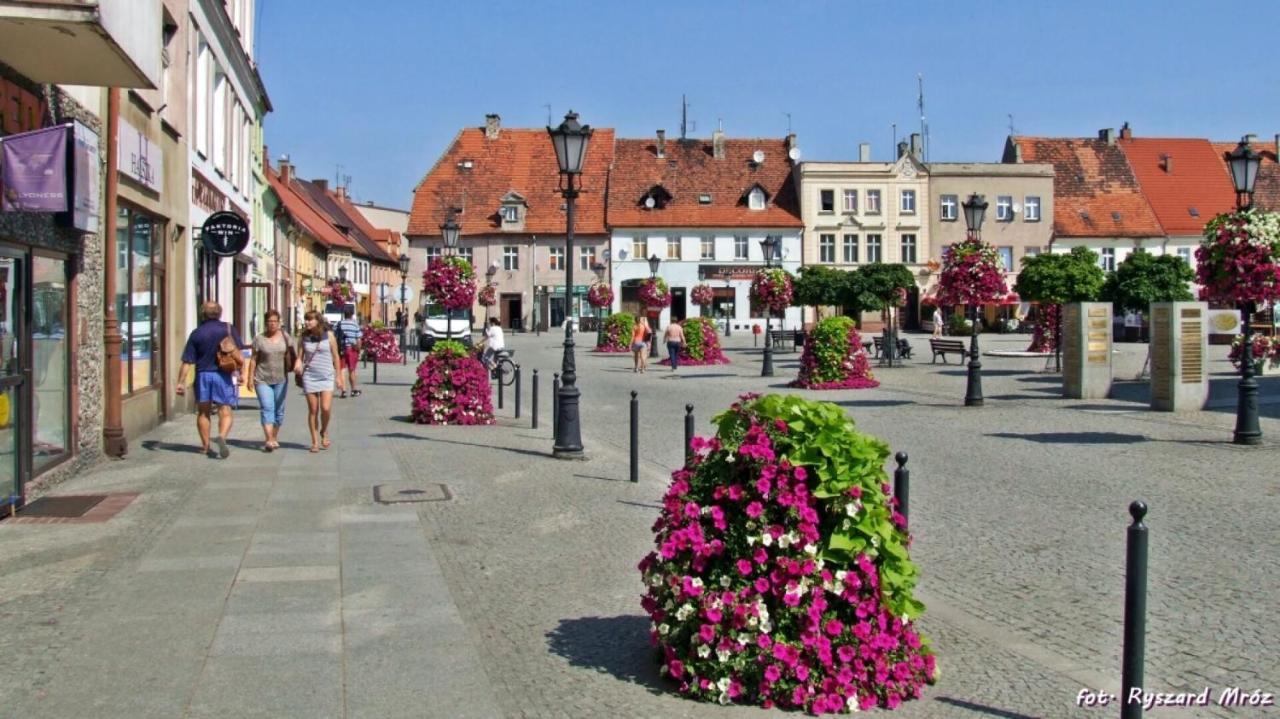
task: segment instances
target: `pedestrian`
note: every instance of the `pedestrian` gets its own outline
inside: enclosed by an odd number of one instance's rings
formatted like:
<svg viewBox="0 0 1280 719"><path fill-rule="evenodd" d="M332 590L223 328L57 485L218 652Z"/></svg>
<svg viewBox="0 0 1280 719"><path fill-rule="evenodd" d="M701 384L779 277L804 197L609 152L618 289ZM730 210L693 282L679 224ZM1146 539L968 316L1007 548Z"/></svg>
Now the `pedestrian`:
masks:
<svg viewBox="0 0 1280 719"><path fill-rule="evenodd" d="M252 353L245 369L245 376L252 382L259 401L262 425L265 438L263 449L267 453L279 448L278 436L284 417L288 375L302 370L300 360L294 340L282 329L280 313L272 308L264 314L264 331L252 340Z"/></svg>
<svg viewBox="0 0 1280 719"><path fill-rule="evenodd" d="M645 373L647 366L647 356L648 340L651 334L646 317L638 316L632 334L630 348L633 353L633 372Z"/></svg>
<svg viewBox="0 0 1280 719"><path fill-rule="evenodd" d="M494 358L499 351L505 349L505 340L503 331L501 327L499 318L494 317L489 319L489 324L484 330L482 336L483 351L481 357L481 361L488 369L492 370L494 365Z"/></svg>
<svg viewBox="0 0 1280 719"><path fill-rule="evenodd" d="M943 331L943 316L939 307L935 305L933 312L933 337L938 338L942 337Z"/></svg>
<svg viewBox="0 0 1280 719"><path fill-rule="evenodd" d="M310 452L314 453L330 447L328 432L332 411L332 401L335 382L341 391L344 387L340 356L335 334L329 331L320 313L312 309L305 314L305 326L302 337L302 360L297 375L297 380L306 395L308 406L308 422L311 438Z"/></svg>
<svg viewBox="0 0 1280 719"><path fill-rule="evenodd" d="M228 439L233 423L232 410L238 407L238 386L241 382L240 370L242 362L240 351L244 346L237 331L232 325L221 321L222 308L218 303L210 301L201 306L201 324L190 333L182 355L175 391L180 396L184 395L190 373L194 367L194 387L197 406L197 427L202 452L211 458L219 457L225 460L229 455ZM213 408L216 404L218 411L218 434L215 440L218 448L216 455L211 449L210 440Z"/></svg>
<svg viewBox="0 0 1280 719"><path fill-rule="evenodd" d="M404 326L404 317L405 319L404 311L401 307L396 310L395 322L395 326L398 330Z"/></svg>
<svg viewBox="0 0 1280 719"><path fill-rule="evenodd" d="M362 393L357 387L357 364L362 346L362 332L359 322L354 319L354 305L346 305L343 310L343 319L337 323L336 332L338 344L341 355L341 365L346 368L352 397L359 397ZM344 399L347 395L346 389L341 389L339 397Z"/></svg>
<svg viewBox="0 0 1280 719"><path fill-rule="evenodd" d="M664 332L664 340L666 344L668 352L670 367L673 372L678 369L679 355L681 350L685 345L685 338L682 326L677 322L671 321Z"/></svg>

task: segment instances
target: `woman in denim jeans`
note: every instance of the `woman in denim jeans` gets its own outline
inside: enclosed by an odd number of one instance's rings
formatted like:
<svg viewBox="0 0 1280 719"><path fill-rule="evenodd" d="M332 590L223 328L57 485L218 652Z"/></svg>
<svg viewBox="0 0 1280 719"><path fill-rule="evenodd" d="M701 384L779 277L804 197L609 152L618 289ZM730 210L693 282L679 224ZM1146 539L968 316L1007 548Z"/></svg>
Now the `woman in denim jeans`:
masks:
<svg viewBox="0 0 1280 719"><path fill-rule="evenodd" d="M264 318L265 331L253 339L251 355L244 374L252 379L261 409L261 420L265 437L263 451L270 452L279 447L278 434L283 421L289 373L301 371L300 361L294 340L281 330L280 314L275 309L266 311ZM290 358L293 363L293 367L285 367Z"/></svg>

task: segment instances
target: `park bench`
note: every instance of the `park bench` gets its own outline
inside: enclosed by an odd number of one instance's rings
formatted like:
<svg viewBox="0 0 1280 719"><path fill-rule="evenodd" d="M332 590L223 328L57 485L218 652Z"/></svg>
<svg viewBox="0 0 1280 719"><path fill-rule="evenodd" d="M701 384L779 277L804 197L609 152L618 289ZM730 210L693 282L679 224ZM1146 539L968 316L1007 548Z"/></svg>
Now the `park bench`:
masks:
<svg viewBox="0 0 1280 719"><path fill-rule="evenodd" d="M793 333L783 330L770 330L770 336L773 347L780 350L787 344L789 339L791 342L791 351L795 352L796 350Z"/></svg>
<svg viewBox="0 0 1280 719"><path fill-rule="evenodd" d="M908 341L900 338L896 340L896 356L900 359L911 359L912 349ZM873 337L873 341L875 349L875 354L877 358L883 358L883 337L878 335Z"/></svg>
<svg viewBox="0 0 1280 719"><path fill-rule="evenodd" d="M940 339L932 338L930 342L933 358L931 363L936 363L936 359L941 355L945 364L947 364L946 355L952 353L960 355L962 361L966 352L962 340L954 340Z"/></svg>

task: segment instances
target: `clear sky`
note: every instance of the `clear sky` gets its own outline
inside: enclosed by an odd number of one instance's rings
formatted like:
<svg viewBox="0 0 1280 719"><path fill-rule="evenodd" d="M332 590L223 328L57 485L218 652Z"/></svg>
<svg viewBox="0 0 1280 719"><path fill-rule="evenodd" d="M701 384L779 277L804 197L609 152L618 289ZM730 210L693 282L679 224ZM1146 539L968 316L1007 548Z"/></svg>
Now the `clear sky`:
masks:
<svg viewBox="0 0 1280 719"><path fill-rule="evenodd" d="M304 177L334 179L340 164L355 198L407 209L415 185L463 127L483 125L485 113L499 113L504 127L541 127L573 108L592 126L614 127L622 137L650 136L659 127L678 137L682 94L687 94L694 136L708 137L720 121L729 137L785 136L789 120L805 159L856 160L858 142L871 142L874 160L891 158L893 137L920 131L916 75L923 74L931 161L998 161L1011 123L1021 135L1094 136L1098 129L1130 122L1136 136L1188 136L1230 140L1250 131L1269 141L1280 129L1280 94L1274 85L1280 66L1267 39L1280 28L1280 2L1022 2L894 2L789 0L785 2L494 0L259 0L258 61L275 111L266 118L266 135L273 162L287 152Z"/></svg>

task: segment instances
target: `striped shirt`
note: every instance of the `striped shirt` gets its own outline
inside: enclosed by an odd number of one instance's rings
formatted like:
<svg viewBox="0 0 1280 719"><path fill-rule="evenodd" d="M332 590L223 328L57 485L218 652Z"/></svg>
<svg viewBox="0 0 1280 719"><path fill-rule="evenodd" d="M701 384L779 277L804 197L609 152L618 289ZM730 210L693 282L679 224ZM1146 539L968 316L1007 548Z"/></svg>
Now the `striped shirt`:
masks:
<svg viewBox="0 0 1280 719"><path fill-rule="evenodd" d="M362 332L359 324L354 318L347 318L340 321L337 326L340 334L343 340L343 349L356 345L362 339Z"/></svg>

